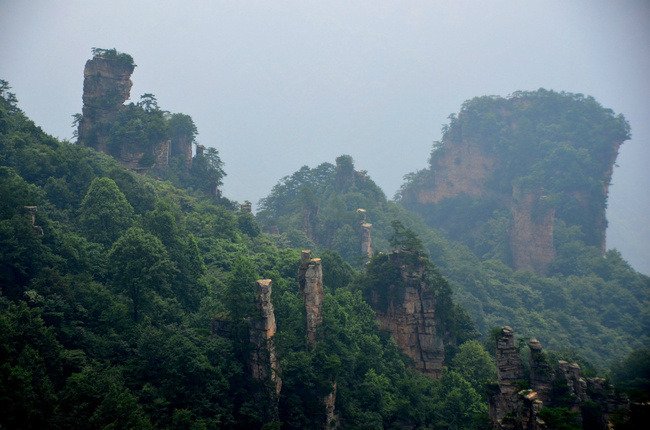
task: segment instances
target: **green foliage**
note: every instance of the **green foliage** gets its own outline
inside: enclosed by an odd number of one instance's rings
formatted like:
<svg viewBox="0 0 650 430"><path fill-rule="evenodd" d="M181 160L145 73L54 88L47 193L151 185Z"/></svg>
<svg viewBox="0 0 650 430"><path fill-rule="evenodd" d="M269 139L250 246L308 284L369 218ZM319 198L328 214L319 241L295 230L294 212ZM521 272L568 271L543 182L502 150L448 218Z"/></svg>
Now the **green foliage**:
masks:
<svg viewBox="0 0 650 430"><path fill-rule="evenodd" d="M570 410L568 407L543 407L539 413L540 417L547 425L550 430L578 430L581 428L579 418L580 420L579 414Z"/></svg>
<svg viewBox="0 0 650 430"><path fill-rule="evenodd" d="M612 380L616 387L627 394L633 402L648 402L650 399L650 350L646 348L633 351L622 361L614 365L612 369Z"/></svg>
<svg viewBox="0 0 650 430"><path fill-rule="evenodd" d="M107 49L92 47L92 53L95 58L100 58L118 61L126 65L130 66L135 67L133 59L129 54L118 52L115 48Z"/></svg>
<svg viewBox="0 0 650 430"><path fill-rule="evenodd" d="M492 357L477 340L471 340L460 345L458 352L453 359L450 368L461 375L465 380L469 382L474 389L485 398L488 393L487 386L496 382L496 366Z"/></svg>
<svg viewBox="0 0 650 430"><path fill-rule="evenodd" d="M113 179L103 177L93 179L81 203L79 214L79 223L89 239L105 246L110 246L133 222L133 209Z"/></svg>

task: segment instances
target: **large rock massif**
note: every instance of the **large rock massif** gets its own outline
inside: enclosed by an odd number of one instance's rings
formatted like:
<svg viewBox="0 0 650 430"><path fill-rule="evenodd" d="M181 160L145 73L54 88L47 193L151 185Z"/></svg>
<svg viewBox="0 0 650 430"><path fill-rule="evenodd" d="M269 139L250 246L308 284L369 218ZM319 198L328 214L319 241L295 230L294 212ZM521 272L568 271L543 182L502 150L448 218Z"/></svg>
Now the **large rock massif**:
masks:
<svg viewBox="0 0 650 430"><path fill-rule="evenodd" d="M590 97L540 90L528 93L517 93L509 98L483 97L466 102L458 116L452 116L450 125L445 127L442 141L434 147L428 168L410 176L410 182L404 186L401 195L404 205L422 214L429 223L448 232L452 239L460 240L471 246L478 255L495 256L494 244L484 240L489 236L507 250L498 255L517 269L530 270L542 274L547 273L556 256L557 239L555 232L557 225L578 227L580 241L604 251L606 222L605 213L608 188L619 147L629 136L629 129L624 119L601 106ZM452 221L460 217L467 218L462 231Z"/></svg>

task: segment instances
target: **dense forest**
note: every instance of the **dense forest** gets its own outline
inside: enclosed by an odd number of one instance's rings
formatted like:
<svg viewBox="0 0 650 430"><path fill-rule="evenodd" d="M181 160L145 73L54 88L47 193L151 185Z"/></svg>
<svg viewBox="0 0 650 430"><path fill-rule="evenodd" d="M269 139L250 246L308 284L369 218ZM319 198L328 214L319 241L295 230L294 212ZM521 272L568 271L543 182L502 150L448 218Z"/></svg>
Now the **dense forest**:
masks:
<svg viewBox="0 0 650 430"><path fill-rule="evenodd" d="M460 429L520 428L527 413L550 429L604 428L610 422L622 429L633 428L647 411L634 409L648 400L650 365L647 334L649 278L634 271L614 249L601 255L595 218L585 221L583 232L570 223L585 207L559 209L558 255L550 273L515 269L496 233L486 232L484 248L444 226L432 227L435 216L410 211L407 190L429 173L411 175L399 201L390 201L365 171L356 171L352 158L344 155L314 168L304 167L278 183L253 216L248 205L231 201L216 190L226 172L216 149L198 147L192 117L162 111L152 94L144 94L138 103L122 104L130 88L129 73L121 81L127 92L101 105L100 79L91 77L83 114L75 117L80 142L60 141L46 134L22 113L6 81L0 83L0 374L1 428L159 428L178 429L257 428L399 428ZM505 128L473 100L444 130L449 142L472 111L483 123L476 135L491 135L490 127ZM133 58L117 51L96 49L90 64L101 73L114 62L133 71ZM519 173L508 170L493 181L511 192L511 182L537 189L540 174L526 182ZM606 115L621 130L602 141L624 140L630 131L622 118ZM511 154L508 163L516 165L516 147L497 148L505 139L500 134L493 151ZM590 148L562 147L588 164ZM587 185L600 193L598 177L607 167L597 166ZM561 188L549 183L547 196L554 202L562 200ZM506 222L497 216L481 221L496 231ZM503 359L521 364L511 376L504 374ZM586 128L576 132L587 141L600 131ZM566 133L566 126L546 124L547 133ZM532 393L539 393L541 407L532 407ZM587 388L578 394L579 378ZM517 129L533 135L533 127Z"/></svg>

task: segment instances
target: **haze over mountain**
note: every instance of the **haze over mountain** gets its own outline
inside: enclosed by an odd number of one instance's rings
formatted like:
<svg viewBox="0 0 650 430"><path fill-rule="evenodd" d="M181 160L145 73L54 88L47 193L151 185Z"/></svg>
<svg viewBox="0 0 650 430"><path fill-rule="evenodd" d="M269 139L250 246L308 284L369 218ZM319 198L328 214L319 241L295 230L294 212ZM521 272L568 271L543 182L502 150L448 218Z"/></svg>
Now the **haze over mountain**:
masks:
<svg viewBox="0 0 650 430"><path fill-rule="evenodd" d="M305 164L314 165L346 152L353 156L359 168L366 169L389 196L400 187L402 175L425 167L432 141L440 139L440 127L465 99L484 94L507 95L517 90L552 89L592 95L604 106L624 114L632 126L632 140L622 145L610 190L608 248L615 247L640 271L650 273L650 228L646 221L650 208L650 176L645 165L650 158L649 138L650 96L650 7L646 1L600 2L492 2L488 8L472 1L433 5L428 2L411 2L407 4L329 2L320 4L249 2L198 4L118 1L109 3L3 1L0 5L0 78L8 80L19 98L19 106L47 132L63 138L72 136L71 115L81 111L82 69L93 45L128 52L137 58L132 99L153 91L163 107L192 115L200 131L199 142L218 148L227 168L223 193L235 199L258 201L281 178Z"/></svg>

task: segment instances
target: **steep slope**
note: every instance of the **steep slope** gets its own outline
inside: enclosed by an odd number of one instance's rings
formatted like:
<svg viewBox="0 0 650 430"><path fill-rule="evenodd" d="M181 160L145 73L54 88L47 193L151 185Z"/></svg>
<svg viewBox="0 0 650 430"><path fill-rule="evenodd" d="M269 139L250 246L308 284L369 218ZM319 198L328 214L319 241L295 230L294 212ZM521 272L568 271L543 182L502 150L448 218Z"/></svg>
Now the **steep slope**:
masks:
<svg viewBox="0 0 650 430"><path fill-rule="evenodd" d="M309 246L318 251L331 250L341 255L348 263L361 268L366 260L363 224L372 224L372 247L374 253L390 251L390 238L393 234L392 221L397 220L419 236L426 251L437 268L448 281L459 303L467 310L479 331L485 336L494 327L510 325L525 336L538 338L551 349L577 353L600 368L648 342L648 310L650 279L636 272L613 250L602 256L595 247L586 247L583 242L565 244L564 252L571 254L562 261L571 268L570 274L547 276L515 270L497 259L481 259L463 244L446 239L440 232L426 225L420 217L387 200L371 179L361 172L356 172L349 157L338 157L336 165L324 163L315 168L304 167L294 174L283 179L261 203L257 218L262 226L279 240L298 246ZM466 214L459 214L448 222L458 222L457 230L462 230ZM497 248L500 242L492 235L483 239ZM494 227L504 227L498 220L487 225Z"/></svg>
<svg viewBox="0 0 650 430"><path fill-rule="evenodd" d="M434 146L428 168L411 175L401 191L401 203L421 214L429 224L441 229L453 239L466 243L478 256L497 257L518 269L531 270L539 274L570 270L561 260L566 257L568 242L577 241L605 252L606 206L608 188L619 147L629 136L629 127L624 118L603 107L592 98L578 94L560 93L541 89L533 92L517 92L507 98L495 97L480 97L465 102L457 116L452 114L450 124L444 127L442 140Z"/></svg>

